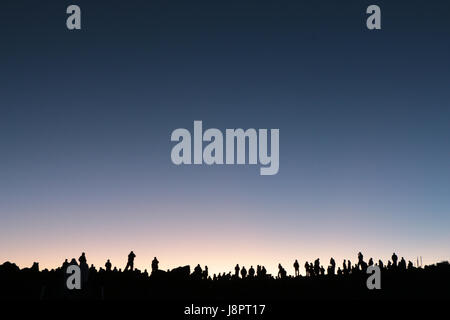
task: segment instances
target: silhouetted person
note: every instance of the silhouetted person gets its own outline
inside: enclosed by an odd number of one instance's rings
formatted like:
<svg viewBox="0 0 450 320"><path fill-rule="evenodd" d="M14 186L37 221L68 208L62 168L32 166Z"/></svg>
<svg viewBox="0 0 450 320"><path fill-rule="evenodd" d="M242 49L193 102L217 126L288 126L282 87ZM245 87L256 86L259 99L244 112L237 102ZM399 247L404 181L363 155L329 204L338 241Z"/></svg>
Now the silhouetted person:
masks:
<svg viewBox="0 0 450 320"><path fill-rule="evenodd" d="M37 262L33 262L32 267L31 265L30 271L35 272L39 272L39 263Z"/></svg>
<svg viewBox="0 0 450 320"><path fill-rule="evenodd" d="M201 267L199 263L194 269L193 276L193 277L197 279L201 279L203 274L202 268Z"/></svg>
<svg viewBox="0 0 450 320"><path fill-rule="evenodd" d="M235 269L235 275L238 279L239 276L239 273L240 269L239 264L236 264Z"/></svg>
<svg viewBox="0 0 450 320"><path fill-rule="evenodd" d="M124 270L125 271L127 271L129 267L131 272L132 270L133 272L134 266L134 260L136 256L132 250L128 256L128 261L126 266Z"/></svg>
<svg viewBox="0 0 450 320"><path fill-rule="evenodd" d="M403 271L406 270L406 262L404 258L402 257L400 262L399 265L399 269Z"/></svg>
<svg viewBox="0 0 450 320"><path fill-rule="evenodd" d="M315 260L314 265L314 273L315 275L319 275L320 273L320 262L319 258Z"/></svg>
<svg viewBox="0 0 450 320"><path fill-rule="evenodd" d="M241 275L243 279L246 277L247 273L247 271L244 266L243 266L241 270Z"/></svg>
<svg viewBox="0 0 450 320"><path fill-rule="evenodd" d="M383 270L384 263L383 265L383 261L380 259L379 258L378 264L381 270L382 268Z"/></svg>
<svg viewBox="0 0 450 320"><path fill-rule="evenodd" d="M332 275L336 274L335 273L336 264L334 259L332 257L330 260L330 270L329 268L330 272L328 272Z"/></svg>
<svg viewBox="0 0 450 320"><path fill-rule="evenodd" d="M304 267L305 267L306 276L311 276L310 271L309 264L306 260Z"/></svg>
<svg viewBox="0 0 450 320"><path fill-rule="evenodd" d="M367 268L367 264L363 259L363 255L360 251L358 254L358 263L357 267L360 268L361 268L362 271L365 272Z"/></svg>
<svg viewBox="0 0 450 320"><path fill-rule="evenodd" d="M370 266L372 266L374 263L372 258L370 258L368 264Z"/></svg>
<svg viewBox="0 0 450 320"><path fill-rule="evenodd" d="M158 266L159 262L155 256L154 259L153 259L151 264L152 272L153 273L157 271L158 270Z"/></svg>
<svg viewBox="0 0 450 320"><path fill-rule="evenodd" d="M363 261L363 255L360 251L358 254L358 265L361 265Z"/></svg>
<svg viewBox="0 0 450 320"><path fill-rule="evenodd" d="M208 279L208 271L209 273L208 268L206 265L205 268L203 272L203 279Z"/></svg>
<svg viewBox="0 0 450 320"><path fill-rule="evenodd" d="M78 260L80 264L80 266L83 264L87 264L87 260L84 252L83 251L81 256L80 256Z"/></svg>
<svg viewBox="0 0 450 320"><path fill-rule="evenodd" d="M396 266L397 268L397 263L398 259L397 255L394 253L393 252L392 259L394 269Z"/></svg>
<svg viewBox="0 0 450 320"><path fill-rule="evenodd" d="M69 265L68 259L65 259L65 260L62 265L62 269L65 270L66 270Z"/></svg>
<svg viewBox="0 0 450 320"><path fill-rule="evenodd" d="M107 272L111 271L112 265L109 259L108 259L106 263L105 264L106 271L109 271Z"/></svg>
<svg viewBox="0 0 450 320"><path fill-rule="evenodd" d="M265 267L263 266L262 265L261 274L264 278L267 274L267 271Z"/></svg>
<svg viewBox="0 0 450 320"><path fill-rule="evenodd" d="M79 258L78 260L80 264L79 263L80 269L82 282L85 283L87 282L89 273L89 266L88 266L86 257L84 252L82 252L82 254Z"/></svg>
<svg viewBox="0 0 450 320"><path fill-rule="evenodd" d="M253 278L255 275L255 268L254 270L253 266L251 266L248 273L249 277Z"/></svg>
<svg viewBox="0 0 450 320"><path fill-rule="evenodd" d="M410 270L414 268L414 267L412 262L410 260L408 263L408 268L407 266L408 270Z"/></svg>
<svg viewBox="0 0 450 320"><path fill-rule="evenodd" d="M295 274L296 277L300 276L299 275L299 264L297 260L298 259L296 259L293 266L294 266Z"/></svg>
<svg viewBox="0 0 450 320"><path fill-rule="evenodd" d="M347 272L350 273L351 271L351 261L349 260L347 260Z"/></svg>
<svg viewBox="0 0 450 320"><path fill-rule="evenodd" d="M279 264L278 267L279 271L278 272L278 277L282 279L284 279L285 278L287 274L285 269L280 265L282 264Z"/></svg>
<svg viewBox="0 0 450 320"><path fill-rule="evenodd" d="M259 265L257 265L257 269L256 274L257 277L261 277L262 273L261 275L261 266Z"/></svg>

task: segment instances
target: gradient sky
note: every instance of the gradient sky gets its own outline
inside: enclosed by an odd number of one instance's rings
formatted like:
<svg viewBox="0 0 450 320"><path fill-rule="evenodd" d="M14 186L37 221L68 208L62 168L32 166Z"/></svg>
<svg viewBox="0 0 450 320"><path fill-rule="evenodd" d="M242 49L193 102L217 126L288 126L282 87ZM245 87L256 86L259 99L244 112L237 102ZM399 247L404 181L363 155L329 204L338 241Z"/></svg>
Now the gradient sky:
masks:
<svg viewBox="0 0 450 320"><path fill-rule="evenodd" d="M413 261L422 255L424 264L450 259L450 26L448 1L254 1L243 0L209 1L32 1L14 0L0 3L0 263L10 260L24 267L40 260L41 267L55 267L85 250L89 262L102 267L107 258L123 269L129 250L135 250L137 268L149 268L152 258L157 255L162 270L188 264L208 265L211 272L232 270L236 263L246 266L264 264L274 274L279 261L292 273L292 261L297 258L301 265L318 257L326 267L330 257L356 260L357 251L386 260L394 253ZM259 166L174 166L170 159L170 133L177 128L192 128L194 120L202 120L204 128L280 128L280 172L274 176L259 176ZM382 9L382 31L368 31L365 26L366 7L377 3ZM74 2L82 9L82 31L67 31L65 8Z"/></svg>

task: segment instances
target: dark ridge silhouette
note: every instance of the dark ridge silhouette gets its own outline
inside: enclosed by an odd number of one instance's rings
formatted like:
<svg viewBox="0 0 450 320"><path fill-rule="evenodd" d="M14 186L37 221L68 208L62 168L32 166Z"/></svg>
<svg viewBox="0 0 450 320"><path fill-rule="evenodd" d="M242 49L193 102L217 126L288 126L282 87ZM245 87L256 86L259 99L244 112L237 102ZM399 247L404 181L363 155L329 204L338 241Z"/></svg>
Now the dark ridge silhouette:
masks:
<svg viewBox="0 0 450 320"><path fill-rule="evenodd" d="M326 270L318 258L312 263L305 261L304 265L306 276L300 276L300 262L296 259L293 264L294 276L290 276L282 265L278 263L278 272L276 276L268 274L264 266L257 265L256 269L252 266L248 268L235 264L234 273L226 272L210 275L207 266L201 267L199 263L192 271L189 265L165 271L159 269L159 260L155 257L151 263L151 274L134 268L135 253L131 250L124 271L113 266L109 259L105 262L105 267L98 270L94 265L88 266L86 255L84 251L78 259L65 260L60 268L49 270L45 269L40 271L38 262L34 262L32 267L20 269L15 263L7 262L0 265L0 281L2 288L0 296L1 300L82 300L151 299L155 301L220 301L249 299L253 301L312 300L332 299L336 300L373 299L379 300L390 299L450 299L450 266L448 262L442 262L423 267L415 267L411 261L407 262L402 256L399 262L396 254L392 254L392 260L386 264L379 260L375 264L372 257L365 263L363 253L358 253L358 262L352 265L350 260L344 260L341 267L336 270L336 261L332 257ZM69 276L65 271L72 265L80 266L82 288L78 290L69 290L65 284ZM371 275L366 272L369 266L377 265L381 272L381 290L369 290L366 284L367 278Z"/></svg>

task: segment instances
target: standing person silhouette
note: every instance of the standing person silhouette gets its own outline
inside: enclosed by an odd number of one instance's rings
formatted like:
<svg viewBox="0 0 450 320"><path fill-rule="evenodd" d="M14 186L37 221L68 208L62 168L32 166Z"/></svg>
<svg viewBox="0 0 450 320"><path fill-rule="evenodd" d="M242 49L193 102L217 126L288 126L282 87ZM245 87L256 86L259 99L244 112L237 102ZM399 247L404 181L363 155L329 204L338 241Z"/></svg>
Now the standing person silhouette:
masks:
<svg viewBox="0 0 450 320"><path fill-rule="evenodd" d="M294 266L295 272L295 277L298 277L299 275L299 264L297 259L296 259L293 266Z"/></svg>
<svg viewBox="0 0 450 320"><path fill-rule="evenodd" d="M253 278L255 275L255 268L254 270L253 266L251 266L248 273L249 277Z"/></svg>
<svg viewBox="0 0 450 320"><path fill-rule="evenodd" d="M80 265L81 276L83 283L86 283L88 279L89 271L89 267L87 263L87 258L86 260L85 252L82 252L82 255L78 258Z"/></svg>
<svg viewBox="0 0 450 320"><path fill-rule="evenodd" d="M106 271L111 271L112 264L111 263L109 258L105 264Z"/></svg>
<svg viewBox="0 0 450 320"><path fill-rule="evenodd" d="M243 266L241 270L241 275L243 279L246 278L247 272L247 271L244 266Z"/></svg>
<svg viewBox="0 0 450 320"><path fill-rule="evenodd" d="M335 273L336 263L334 259L334 258L331 257L330 262L330 269L328 269L332 272L330 272L333 276Z"/></svg>
<svg viewBox="0 0 450 320"><path fill-rule="evenodd" d="M80 256L78 260L79 260L80 265L87 264L87 260L85 254L85 252L82 252L82 255Z"/></svg>
<svg viewBox="0 0 450 320"><path fill-rule="evenodd" d="M132 270L133 272L134 266L134 259L136 256L132 250L128 256L128 261L126 266L124 270L125 271L127 271L129 267L131 272Z"/></svg>
<svg viewBox="0 0 450 320"><path fill-rule="evenodd" d="M363 259L363 255L360 251L358 254L358 266L362 265L363 261L364 261Z"/></svg>
<svg viewBox="0 0 450 320"><path fill-rule="evenodd" d="M315 260L314 263L314 273L316 276L320 274L320 260L319 258Z"/></svg>
<svg viewBox="0 0 450 320"><path fill-rule="evenodd" d="M239 264L236 264L235 269L235 275L238 279L239 276L239 273L240 269Z"/></svg>
<svg viewBox="0 0 450 320"><path fill-rule="evenodd" d="M397 267L397 263L398 259L397 255L394 253L393 252L392 259L393 263L393 267Z"/></svg>
<svg viewBox="0 0 450 320"><path fill-rule="evenodd" d="M310 266L309 265L308 261L306 261L304 267L305 267L306 275L307 276L311 276Z"/></svg>
<svg viewBox="0 0 450 320"><path fill-rule="evenodd" d="M159 262L155 256L154 258L151 265L152 271L152 273L156 272L158 270L158 266Z"/></svg>

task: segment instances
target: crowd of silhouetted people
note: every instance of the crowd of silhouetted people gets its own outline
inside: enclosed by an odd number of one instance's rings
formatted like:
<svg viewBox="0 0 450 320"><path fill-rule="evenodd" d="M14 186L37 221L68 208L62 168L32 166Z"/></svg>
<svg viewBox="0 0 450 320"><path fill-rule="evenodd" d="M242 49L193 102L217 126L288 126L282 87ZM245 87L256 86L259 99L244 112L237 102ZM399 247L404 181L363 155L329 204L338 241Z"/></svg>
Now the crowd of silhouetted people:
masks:
<svg viewBox="0 0 450 320"><path fill-rule="evenodd" d="M276 274L270 274L264 265L234 265L234 271L211 274L207 266L196 265L193 269L188 265L168 270L161 270L157 257L153 258L149 267L150 271L136 269L135 262L137 256L132 250L123 262L123 268L115 266L108 258L104 265L98 268L88 262L88 257L83 251L78 259L65 259L60 268L40 270L37 261L31 267L21 269L15 264L7 262L0 265L0 282L5 289L0 293L0 297L9 297L39 299L70 299L74 298L91 299L145 298L158 299L172 299L175 295L180 299L189 299L193 296L207 299L214 297L277 299L282 297L288 299L308 299L316 295L334 297L345 292L345 297L353 298L370 297L366 286L367 270L370 266L378 266L382 275L383 291L384 297L393 297L409 295L413 297L421 296L449 297L448 290L439 283L446 280L450 281L450 266L447 261L423 267L401 258L394 253L389 261L385 262L371 258L365 259L362 253L358 253L354 263L347 259L339 266L334 258L330 258L329 263L324 265L319 259L302 263L296 258L290 267L279 263ZM69 290L66 285L70 275L71 265L78 265L82 290Z"/></svg>
<svg viewBox="0 0 450 320"><path fill-rule="evenodd" d="M343 260L342 266L337 266L335 259L331 258L326 269L321 263L319 258L311 262L306 261L304 265L305 273L305 277L312 277L328 275L331 276L338 276L359 273L365 273L369 266L376 265L382 270L389 270L404 271L415 268L413 262L407 261L403 257L399 260L397 255L393 253L391 259L386 264L381 260L375 263L372 257L366 262L362 253L360 251L357 256L357 262L353 264L348 258ZM228 279L232 279L273 278L280 279L296 277L301 277L300 272L300 264L297 259L293 264L294 276L289 276L285 268L280 264L278 264L278 272L275 276L267 273L265 266L257 265L255 269L252 264L248 269L244 266L237 264L234 268L234 273L230 272L210 275L207 266L202 267L198 263L194 268L191 274L189 266L181 267L174 269L178 271L183 270L184 275L190 276L194 279L207 279L211 280ZM166 271L159 270L159 261L155 256L151 264L151 274L149 275L147 269L142 272L134 267L135 254L132 250L128 256L127 262L124 269L113 267L109 258L106 262L105 265L98 270L100 272L130 272L141 273L147 276L165 273ZM78 259L72 258L69 263L67 258L62 265L62 270L66 270L69 265L79 265L84 281L87 281L89 273L93 272L97 272L96 268L93 264L89 267L84 251ZM38 263L34 263L31 269L39 271Z"/></svg>

